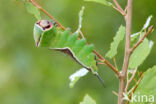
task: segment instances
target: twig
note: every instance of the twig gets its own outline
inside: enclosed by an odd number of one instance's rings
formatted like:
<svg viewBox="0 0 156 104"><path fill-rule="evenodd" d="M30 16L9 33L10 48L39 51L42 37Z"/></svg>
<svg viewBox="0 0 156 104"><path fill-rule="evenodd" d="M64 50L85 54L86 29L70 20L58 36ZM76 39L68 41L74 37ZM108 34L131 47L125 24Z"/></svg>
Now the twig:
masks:
<svg viewBox="0 0 156 104"><path fill-rule="evenodd" d="M143 73L142 73L139 79L134 87L133 87L131 92L129 96L129 99L131 99L133 93L134 93L138 86L143 77ZM127 104L129 104L129 101L127 101Z"/></svg>
<svg viewBox="0 0 156 104"><path fill-rule="evenodd" d="M133 73L131 77L127 82L126 89L125 87L125 92L127 92L130 84L134 78L136 74L138 68L136 68Z"/></svg>
<svg viewBox="0 0 156 104"><path fill-rule="evenodd" d="M40 10L45 13L48 17L55 21L58 25L60 27L65 30L65 27L60 23L51 15L49 14L51 13L49 13L43 8L34 0L29 0L30 2Z"/></svg>
<svg viewBox="0 0 156 104"><path fill-rule="evenodd" d="M132 0L128 0L128 1L127 5L128 4L127 8L126 23L126 38L125 53L124 60L121 75L120 73L119 86L119 91L118 104L122 104L124 103L123 99L123 95L125 87L125 81L127 73L129 61L131 53L130 50L131 49L130 46L130 41L131 29L131 25L132 11Z"/></svg>
<svg viewBox="0 0 156 104"><path fill-rule="evenodd" d="M122 13L120 9L119 9L115 6L113 5L112 7L120 13L125 16L125 13Z"/></svg>
<svg viewBox="0 0 156 104"><path fill-rule="evenodd" d="M117 96L118 96L118 93L114 91L112 91L113 94Z"/></svg>
<svg viewBox="0 0 156 104"><path fill-rule="evenodd" d="M116 58L114 57L113 59L114 65L116 69L117 71L118 69L118 67L116 62Z"/></svg>
<svg viewBox="0 0 156 104"><path fill-rule="evenodd" d="M101 65L105 63L99 62L96 64L101 64Z"/></svg>
<svg viewBox="0 0 156 104"><path fill-rule="evenodd" d="M126 6L124 11L127 12L127 6Z"/></svg>
<svg viewBox="0 0 156 104"><path fill-rule="evenodd" d="M115 72L119 79L120 75L120 74L118 70L113 66L112 67L112 63L111 65L107 60L103 59L101 60L100 58L99 60L104 63L108 66Z"/></svg>
<svg viewBox="0 0 156 104"><path fill-rule="evenodd" d="M148 30L144 35L138 42L136 45L135 44L131 50L131 54L144 40L153 30L153 26L154 25L150 26Z"/></svg>
<svg viewBox="0 0 156 104"><path fill-rule="evenodd" d="M60 27L64 30L67 29L60 23L51 15L44 9L34 0L29 0L31 3L43 12L50 18L55 21L58 25ZM102 58L104 57L95 50L92 51L103 61L100 62L103 62L114 71L117 75L118 77L119 75L119 73L113 65L108 61L104 58ZM81 37L84 38L84 36L82 32L80 30Z"/></svg>
<svg viewBox="0 0 156 104"><path fill-rule="evenodd" d="M126 13L125 12L121 7L117 1L118 0L113 0L113 1L116 6L117 7L114 6L112 7L121 13L122 15L126 16Z"/></svg>

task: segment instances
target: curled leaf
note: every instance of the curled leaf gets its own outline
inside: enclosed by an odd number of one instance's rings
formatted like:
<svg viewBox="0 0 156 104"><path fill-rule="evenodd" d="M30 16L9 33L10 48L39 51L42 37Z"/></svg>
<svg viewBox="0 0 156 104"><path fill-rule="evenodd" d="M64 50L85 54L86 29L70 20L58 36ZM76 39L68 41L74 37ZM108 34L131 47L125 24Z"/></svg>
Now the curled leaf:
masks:
<svg viewBox="0 0 156 104"><path fill-rule="evenodd" d="M70 81L69 87L70 85L71 89L79 79L84 76L88 73L88 70L84 68L83 68L79 70L73 74L69 77Z"/></svg>
<svg viewBox="0 0 156 104"><path fill-rule="evenodd" d="M145 24L144 25L142 29L143 30L145 30L150 24L150 22L153 16L152 15L148 17Z"/></svg>
<svg viewBox="0 0 156 104"><path fill-rule="evenodd" d="M82 8L79 13L79 23L78 28L76 32L77 33L81 31L79 30L83 27L82 26L83 15L85 7L83 5Z"/></svg>

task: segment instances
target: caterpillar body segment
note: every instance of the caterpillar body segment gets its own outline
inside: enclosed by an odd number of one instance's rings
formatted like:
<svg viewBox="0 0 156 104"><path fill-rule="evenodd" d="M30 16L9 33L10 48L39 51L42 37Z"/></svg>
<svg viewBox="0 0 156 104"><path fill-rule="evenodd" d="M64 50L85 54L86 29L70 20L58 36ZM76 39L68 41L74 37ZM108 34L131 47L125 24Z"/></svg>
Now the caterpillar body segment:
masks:
<svg viewBox="0 0 156 104"><path fill-rule="evenodd" d="M78 63L85 68L90 71L99 78L102 83L103 83L103 81L100 76L99 76L97 72L97 68L96 64L95 55L93 52L94 46L91 44L87 45L86 39L79 39L78 41L78 34L76 33L71 34L71 33L70 29L67 29L64 31L59 28L53 24L53 23L46 20L41 20L37 22L34 27L34 39L37 47L47 47L47 48L62 52L68 55L72 58Z"/></svg>

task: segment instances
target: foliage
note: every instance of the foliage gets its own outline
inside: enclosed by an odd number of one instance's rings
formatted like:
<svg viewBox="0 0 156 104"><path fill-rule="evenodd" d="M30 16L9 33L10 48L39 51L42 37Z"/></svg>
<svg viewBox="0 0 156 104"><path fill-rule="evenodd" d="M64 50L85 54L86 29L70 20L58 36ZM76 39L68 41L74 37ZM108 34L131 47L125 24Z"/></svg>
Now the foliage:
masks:
<svg viewBox="0 0 156 104"><path fill-rule="evenodd" d="M69 86L72 88L74 85L80 78L81 77L85 76L88 72L89 71L84 68L83 68L79 70L70 76L69 78L71 82L70 82Z"/></svg>
<svg viewBox="0 0 156 104"><path fill-rule="evenodd" d="M140 97L144 95L145 96L141 99L142 103L142 104L144 103L148 104L146 103L151 103L150 101L154 102L153 101L152 99L156 97L156 83L155 85L156 75L155 77L156 73L156 66L153 66L153 67L149 69L143 74L143 78L139 84L139 85L136 90L134 94L135 95L141 96ZM133 102L132 104L138 104L137 102Z"/></svg>
<svg viewBox="0 0 156 104"><path fill-rule="evenodd" d="M82 102L79 103L82 104L96 104L96 103L88 94L86 95L85 96Z"/></svg>
<svg viewBox="0 0 156 104"><path fill-rule="evenodd" d="M125 27L121 25L117 33L116 32L116 36L112 39L114 40L111 44L110 50L107 52L106 57L108 57L112 59L117 53L117 50L120 42L124 39L126 30L125 31Z"/></svg>
<svg viewBox="0 0 156 104"><path fill-rule="evenodd" d="M101 73L104 69L104 78L108 87L105 89L101 88L99 83L92 75L88 75L81 80L72 90L68 88L68 82L67 78L74 71L80 67L72 61L65 57L55 52L49 51L43 48L36 49L33 44L34 44L32 37L32 31L33 25L36 21L35 19L31 18L19 4L13 0L9 1L5 0L0 0L0 11L2 15L0 15L1 28L0 29L0 82L0 89L1 93L0 98L0 104L23 104L27 103L32 104L36 103L39 104L52 104L50 103L59 104L77 104L80 100L83 95L87 92L92 94L97 100L98 104L109 103L113 104L116 103L117 97L109 92L118 89L117 80L113 73L105 67L99 67ZM96 49L103 53L111 46L107 43L111 42L113 36L112 33L115 33L116 28L120 25L122 21L120 16L113 11L101 6L92 7L87 4L85 14L83 18L85 22L82 29L90 43L92 40L96 47ZM40 0L40 4L52 14L62 23L66 26L70 26L74 30L77 22L75 21L77 14L75 11L78 11L81 7L82 1L65 0L60 2L59 0ZM132 31L138 31L139 24L143 23L144 19L144 16L149 15L149 11L155 16L155 0L146 0L143 2L135 1L135 8L133 8L134 14L132 19L136 22L133 26ZM145 86L142 84L152 84L151 87L154 86L154 73L156 72L151 70L149 74L145 73L143 79L140 84L136 91L136 92L141 91L143 92L142 88L145 89L145 94L151 88L147 85ZM155 47L153 47L152 51L149 57L145 60L136 65L139 69L137 70L142 71L146 69L150 66L155 64ZM131 38L134 45L144 34L150 23L151 22L146 22L148 23L142 27L144 27L140 33L140 31ZM28 11L32 14L39 20L40 19L40 15L37 8L32 5L28 5ZM95 2L100 3L105 5L112 6L112 3L103 1L93 0L91 1ZM123 57L119 52L118 54L117 59L117 63L120 67L122 65L122 61L118 61L120 59ZM155 35L152 35L147 38L148 43L148 47L151 40L155 42ZM146 75L153 75L148 79L152 79L143 83L143 81ZM146 7L147 11L137 12L142 7ZM125 2L120 2L123 7ZM151 20L151 16L147 20L147 21ZM155 23L155 17L152 23ZM19 1L26 1L24 0L16 0ZM42 16L46 19L48 17ZM147 53L151 50L150 48ZM154 67L150 69L155 69Z"/></svg>
<svg viewBox="0 0 156 104"><path fill-rule="evenodd" d="M32 3L28 2L24 2L25 5L27 10L30 14L32 14L37 18L35 19L40 20L41 19L40 14L40 13L37 7L35 7Z"/></svg>
<svg viewBox="0 0 156 104"><path fill-rule="evenodd" d="M143 43L141 43L141 45L135 50L130 58L129 68L132 69L134 69L143 63L143 62L147 57L150 53L151 50L154 43L153 42L148 40L149 39L145 39Z"/></svg>
<svg viewBox="0 0 156 104"><path fill-rule="evenodd" d="M149 40L146 38L145 39L137 49L133 52L131 57L130 58L129 67L130 69L134 69L143 63L144 61L150 53L154 43L153 41ZM149 16L146 21L142 29L141 30L141 31L131 35L131 41L134 45L135 44L144 36L145 33L144 30L145 30L149 27L151 19L152 19L152 16Z"/></svg>
<svg viewBox="0 0 156 104"><path fill-rule="evenodd" d="M142 29L143 30L147 29L149 27L151 20L153 16L152 15L148 17L145 24L144 25Z"/></svg>

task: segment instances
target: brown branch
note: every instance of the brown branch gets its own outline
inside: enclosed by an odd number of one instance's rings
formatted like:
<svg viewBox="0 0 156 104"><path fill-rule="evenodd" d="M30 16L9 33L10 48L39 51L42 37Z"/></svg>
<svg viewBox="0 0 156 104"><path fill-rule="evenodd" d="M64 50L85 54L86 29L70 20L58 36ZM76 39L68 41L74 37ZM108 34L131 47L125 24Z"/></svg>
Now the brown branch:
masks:
<svg viewBox="0 0 156 104"><path fill-rule="evenodd" d="M101 65L105 63L99 62L97 62L97 64L101 64Z"/></svg>
<svg viewBox="0 0 156 104"><path fill-rule="evenodd" d="M29 0L30 2L40 10L43 12L50 18L58 24L58 26L65 30L65 27L60 23L51 15L49 14L51 13L49 13L43 8L34 0Z"/></svg>
<svg viewBox="0 0 156 104"><path fill-rule="evenodd" d="M51 15L43 8L34 0L29 0L31 3L44 13L51 19L55 21L58 25L58 26L64 30L67 29L60 23ZM103 62L114 71L117 75L118 77L119 75L119 73L113 65L108 61L104 58L102 58L104 57L95 50L92 51L101 59L101 62ZM85 38L82 32L80 30L80 34L82 38Z"/></svg>
<svg viewBox="0 0 156 104"><path fill-rule="evenodd" d="M126 13L125 12L121 7L117 1L118 0L113 0L113 1L116 6L113 6L114 10L115 9L123 15L126 16Z"/></svg>
<svg viewBox="0 0 156 104"><path fill-rule="evenodd" d="M125 92L127 92L130 84L134 78L136 74L138 68L136 68L132 74L131 78L127 81L127 86L126 84Z"/></svg>
<svg viewBox="0 0 156 104"><path fill-rule="evenodd" d="M154 25L150 26L148 30L144 35L138 42L136 45L135 44L131 50L131 54L144 40L153 30L153 26Z"/></svg>
<svg viewBox="0 0 156 104"><path fill-rule="evenodd" d="M119 86L119 91L118 104L122 104L124 103L123 99L123 95L125 87L125 81L127 73L129 61L131 53L130 48L131 50L130 45L130 41L131 29L131 25L132 11L132 0L128 0L127 10L126 21L126 38L125 53L124 60L121 75L120 73Z"/></svg>
<svg viewBox="0 0 156 104"><path fill-rule="evenodd" d="M133 93L134 93L138 86L143 77L143 73L142 72L138 81L137 81L135 86L133 87L131 92L129 96L129 99L131 99ZM128 100L126 104L129 104L129 102Z"/></svg>
<svg viewBox="0 0 156 104"><path fill-rule="evenodd" d="M120 76L120 73L119 72L113 65L108 62L110 61L108 61L103 58L102 61L100 58L99 60L104 63L108 66L115 72L119 79Z"/></svg>

